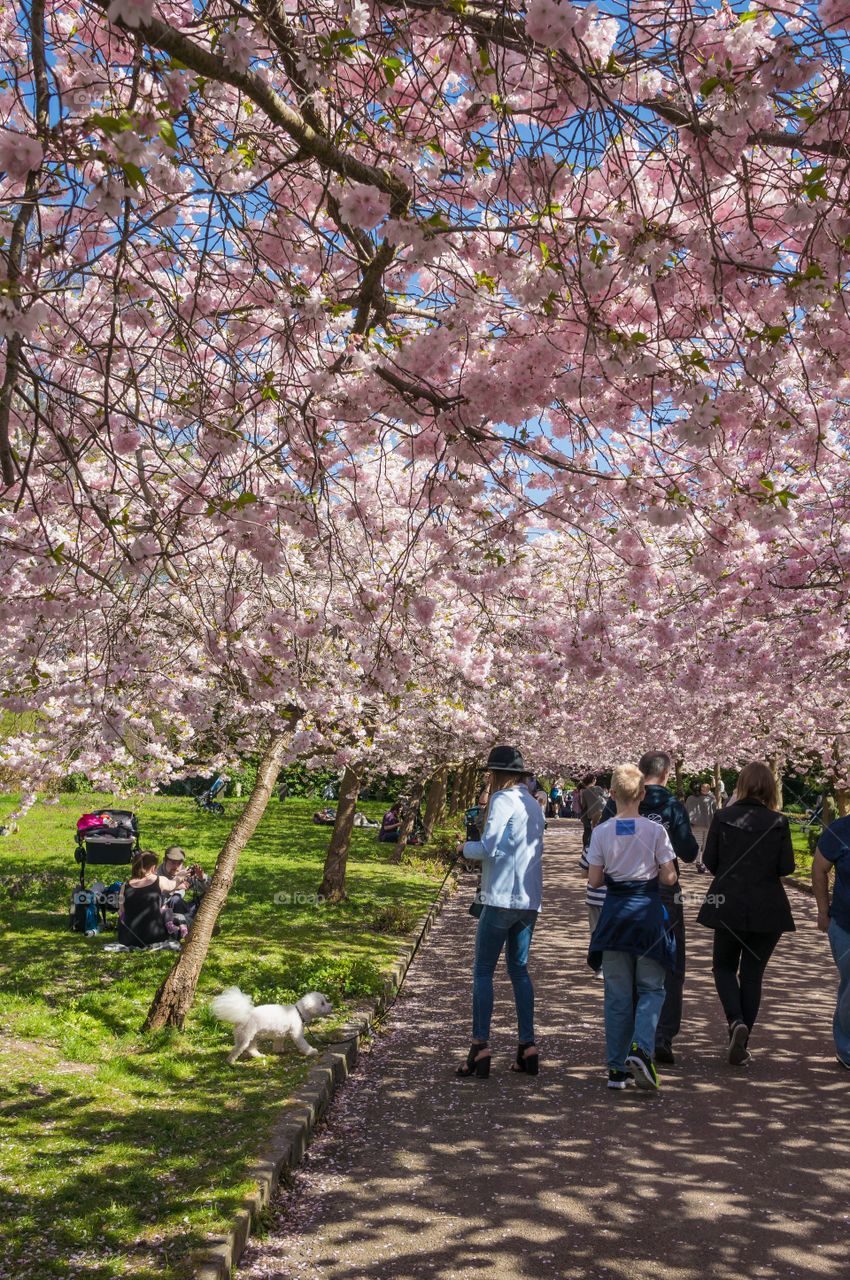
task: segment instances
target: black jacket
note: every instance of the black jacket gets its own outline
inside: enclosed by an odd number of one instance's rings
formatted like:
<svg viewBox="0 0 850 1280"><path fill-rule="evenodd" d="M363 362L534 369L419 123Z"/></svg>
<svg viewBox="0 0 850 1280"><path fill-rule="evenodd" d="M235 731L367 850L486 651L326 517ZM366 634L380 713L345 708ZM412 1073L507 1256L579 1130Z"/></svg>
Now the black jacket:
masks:
<svg viewBox="0 0 850 1280"><path fill-rule="evenodd" d="M732 931L779 932L795 931L795 924L781 877L793 873L795 862L790 828L787 818L757 802L732 804L716 813L708 832L704 854L705 864L714 876L705 901L698 914L699 924L712 928L725 925Z"/></svg>

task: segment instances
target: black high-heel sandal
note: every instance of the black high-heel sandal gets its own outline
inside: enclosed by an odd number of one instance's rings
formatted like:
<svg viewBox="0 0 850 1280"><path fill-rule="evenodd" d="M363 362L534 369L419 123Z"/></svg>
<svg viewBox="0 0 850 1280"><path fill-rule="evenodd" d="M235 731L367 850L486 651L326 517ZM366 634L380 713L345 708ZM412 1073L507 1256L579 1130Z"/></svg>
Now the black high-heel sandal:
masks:
<svg viewBox="0 0 850 1280"><path fill-rule="evenodd" d="M488 1078L490 1073L491 1055L488 1043L473 1043L470 1048L465 1065L457 1068L456 1073L458 1077L465 1078L472 1076L479 1078ZM480 1056L483 1050L484 1056Z"/></svg>
<svg viewBox="0 0 850 1280"><path fill-rule="evenodd" d="M539 1074L539 1051L527 1055L527 1049L536 1047L535 1041L523 1042L518 1043L516 1062L510 1067L512 1071L535 1075Z"/></svg>

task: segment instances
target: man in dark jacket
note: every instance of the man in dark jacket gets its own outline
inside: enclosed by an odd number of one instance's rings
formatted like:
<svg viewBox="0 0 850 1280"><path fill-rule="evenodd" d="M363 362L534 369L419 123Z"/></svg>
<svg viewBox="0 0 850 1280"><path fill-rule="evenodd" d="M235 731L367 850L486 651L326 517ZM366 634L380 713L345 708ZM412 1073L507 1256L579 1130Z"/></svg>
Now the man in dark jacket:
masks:
<svg viewBox="0 0 850 1280"><path fill-rule="evenodd" d="M673 796L666 786L672 767L671 757L665 752L647 752L641 758L637 765L645 779L645 796L639 807L639 814L663 825L667 832L676 855L676 870L678 875L678 860L692 864L697 858L699 846L693 834L684 804ZM686 944L684 915L680 887L661 886L661 896L669 917L669 927L676 941L676 968L667 971L665 980L666 996L657 1027L655 1061L672 1066L675 1061L672 1046L673 1040L680 1030L681 1022L686 959ZM616 805L609 798L600 821L605 821L616 814Z"/></svg>

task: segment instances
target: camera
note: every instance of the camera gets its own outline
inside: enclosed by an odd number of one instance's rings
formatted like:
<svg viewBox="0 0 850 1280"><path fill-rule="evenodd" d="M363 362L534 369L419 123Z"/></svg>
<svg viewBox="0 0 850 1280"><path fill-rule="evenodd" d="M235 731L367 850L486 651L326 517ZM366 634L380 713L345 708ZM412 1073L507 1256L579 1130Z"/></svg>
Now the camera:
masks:
<svg viewBox="0 0 850 1280"><path fill-rule="evenodd" d="M481 806L475 806L466 810L465 816L466 836L466 840L471 841L479 841L481 838L481 833L478 824L478 819L481 813Z"/></svg>

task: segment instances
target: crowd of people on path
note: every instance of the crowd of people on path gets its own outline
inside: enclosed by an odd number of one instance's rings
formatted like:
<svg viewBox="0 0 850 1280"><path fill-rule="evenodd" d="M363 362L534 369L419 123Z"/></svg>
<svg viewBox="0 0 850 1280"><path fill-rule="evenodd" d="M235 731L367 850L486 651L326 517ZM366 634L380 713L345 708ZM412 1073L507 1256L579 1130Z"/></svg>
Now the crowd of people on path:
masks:
<svg viewBox="0 0 850 1280"><path fill-rule="evenodd" d="M712 973L729 1032L724 1048L730 1066L743 1067L749 1062L766 968L783 935L796 928L783 880L796 869L790 825L781 810L776 778L768 764L754 760L741 770L732 799L714 794L708 784L697 784L684 802L668 789L672 758L660 750L614 768L608 792L593 773L582 778L573 815L581 818L583 830L581 866L587 874L586 901L590 931L587 964L604 981L604 1015L609 1089L659 1089L658 1065L675 1064L674 1042L681 1029L686 966L685 914L680 879L681 863L694 864L698 873L712 876L698 911L697 924L713 931ZM519 1041L512 1070L537 1075L541 1058L534 1031L534 991L527 964L543 891L542 858L547 805L538 800L537 783L516 747L498 746L491 751L486 767L488 780L462 851L465 858L481 866L480 886L470 910L478 918L472 986L472 1041L458 1076L486 1078L490 1070L494 972L503 949L514 994ZM850 817L838 819L823 831L813 860L812 881L818 911L817 928L827 933L840 981L833 1026L837 1062L850 1071Z"/></svg>

